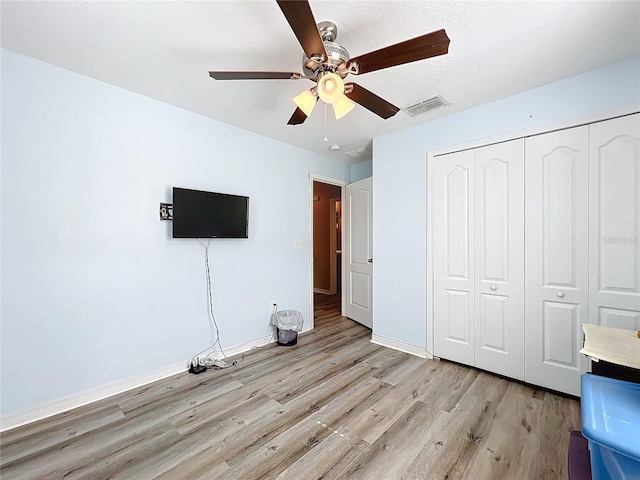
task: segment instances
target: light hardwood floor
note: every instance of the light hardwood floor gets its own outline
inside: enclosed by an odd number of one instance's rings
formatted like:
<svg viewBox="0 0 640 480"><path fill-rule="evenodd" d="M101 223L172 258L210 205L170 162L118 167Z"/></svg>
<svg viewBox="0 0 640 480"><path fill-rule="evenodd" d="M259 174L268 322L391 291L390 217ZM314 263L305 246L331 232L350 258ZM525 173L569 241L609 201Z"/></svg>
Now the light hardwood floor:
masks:
<svg viewBox="0 0 640 480"><path fill-rule="evenodd" d="M299 336L297 347L270 346L249 352L235 367L193 375L185 373L1 434L1 479L249 479L268 478L291 479L526 479L567 479L567 454L570 430L580 429L579 401L446 361L425 360L369 343L371 331L339 315L336 297L317 297L315 330Z"/></svg>

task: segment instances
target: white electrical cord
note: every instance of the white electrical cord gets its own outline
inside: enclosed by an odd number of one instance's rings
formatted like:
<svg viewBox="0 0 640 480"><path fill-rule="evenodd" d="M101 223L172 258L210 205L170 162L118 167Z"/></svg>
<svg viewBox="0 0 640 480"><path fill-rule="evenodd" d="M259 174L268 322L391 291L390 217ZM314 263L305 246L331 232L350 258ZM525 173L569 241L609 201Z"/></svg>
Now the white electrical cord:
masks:
<svg viewBox="0 0 640 480"><path fill-rule="evenodd" d="M211 352L205 357L203 365L207 365L216 366L220 368L225 368L229 366L226 361L227 356L222 347L220 337L219 329L213 312L212 289L209 262L209 252L210 238L206 244L200 239L198 239L205 249L205 265L207 281L208 305L209 316L216 333L216 341L210 346L193 356L190 362L190 365L194 365L194 361L198 358L198 364L200 364L199 356L205 352L213 348L218 345L223 356L224 360L216 359L211 359L210 355L217 352ZM234 361L231 365L235 365Z"/></svg>
<svg viewBox="0 0 640 480"><path fill-rule="evenodd" d="M265 345L269 345L272 342L277 331L277 326L276 326L274 317L276 316L277 312L277 304L274 303L273 306L272 316L271 318L273 322L272 327L272 332L271 336L269 340Z"/></svg>
<svg viewBox="0 0 640 480"><path fill-rule="evenodd" d="M213 312L212 289L209 262L209 253L210 239L205 243L200 239L198 239L205 249L205 265L207 281L208 303L209 316L216 333L216 341L210 346L193 356L189 365L196 365L213 366L221 369L236 365L239 361L235 361L230 364L226 363L227 356L222 347L220 340L220 335L218 326ZM216 346L218 344L224 360L220 359L214 359L209 357L216 352L215 351L208 354L201 360L199 356ZM252 347L249 351L268 345L272 342L277 330L275 323L272 327L272 333L270 339L265 345ZM273 304L272 318L277 312L277 304ZM245 354L249 352L244 352L240 361L244 360Z"/></svg>
<svg viewBox="0 0 640 480"><path fill-rule="evenodd" d="M273 323L272 328L272 333L270 337L270 338L266 344L252 347L247 351L243 353L241 358L240 361L244 360L246 354L257 348L261 348L271 344L277 331L277 327L276 327L275 323ZM272 319L272 321L277 312L277 304L273 304Z"/></svg>

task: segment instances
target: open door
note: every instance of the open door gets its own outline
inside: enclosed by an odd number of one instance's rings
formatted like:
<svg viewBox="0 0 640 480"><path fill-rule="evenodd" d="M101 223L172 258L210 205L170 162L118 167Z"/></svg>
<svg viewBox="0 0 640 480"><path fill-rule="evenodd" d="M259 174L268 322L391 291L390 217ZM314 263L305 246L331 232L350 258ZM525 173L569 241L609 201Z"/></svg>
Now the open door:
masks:
<svg viewBox="0 0 640 480"><path fill-rule="evenodd" d="M365 179L346 186L345 201L343 212L343 220L345 267L345 278L346 316L372 329L373 321L372 303L373 287L372 212L373 205L372 196L372 177Z"/></svg>

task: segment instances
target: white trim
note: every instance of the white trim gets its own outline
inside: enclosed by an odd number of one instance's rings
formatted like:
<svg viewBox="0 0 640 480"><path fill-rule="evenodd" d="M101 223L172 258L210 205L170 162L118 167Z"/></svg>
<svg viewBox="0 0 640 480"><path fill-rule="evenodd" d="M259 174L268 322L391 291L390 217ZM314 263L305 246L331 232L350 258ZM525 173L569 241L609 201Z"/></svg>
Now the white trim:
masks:
<svg viewBox="0 0 640 480"><path fill-rule="evenodd" d="M346 256L344 253L345 249L344 234L344 209L346 198L346 188L347 182L341 187L341 230L340 249L342 253L341 256L341 302L341 316L346 316L347 295L345 293L345 274Z"/></svg>
<svg viewBox="0 0 640 480"><path fill-rule="evenodd" d="M316 293L328 295L332 294L331 293L331 291L327 289L313 288L313 292Z"/></svg>
<svg viewBox="0 0 640 480"><path fill-rule="evenodd" d="M560 121L531 127L518 131L507 133L441 148L427 152L431 157L475 148L508 141L520 138L528 137L581 126L608 120L618 117L634 114L640 112L640 103L606 110L595 114L586 115L573 120Z"/></svg>
<svg viewBox="0 0 640 480"><path fill-rule="evenodd" d="M310 177L312 181L316 181L333 185L340 186L344 186L348 183L347 182L342 180L313 173L309 173Z"/></svg>
<svg viewBox="0 0 640 480"><path fill-rule="evenodd" d="M433 171L432 164L435 157L446 154L527 137L599 122L640 112L640 104L633 104L622 107L618 107L587 115L568 121L561 121L537 126L522 130L432 150L427 152L427 260L426 264L427 272L427 293L426 297L427 305L426 313L427 349L427 355L435 356L433 337L434 322L433 313L433 244L434 240L433 221L434 210L433 205Z"/></svg>
<svg viewBox="0 0 640 480"><path fill-rule="evenodd" d="M0 419L0 432L4 432L60 413L92 403L159 380L187 371L189 360L181 362L150 372L133 376L50 401L6 415ZM245 352L254 348L266 345L277 341L276 335L272 334L245 343L236 347L224 350L228 357ZM219 351L212 358L224 358ZM307 331L311 329L307 326L302 331Z"/></svg>
<svg viewBox="0 0 640 480"><path fill-rule="evenodd" d="M115 395L185 371L188 361L184 361L160 369L155 371L137 375L53 400L3 416L0 421L1 425L0 430L2 432L33 422Z"/></svg>
<svg viewBox="0 0 640 480"><path fill-rule="evenodd" d="M340 225L340 230L342 230L342 213L340 213L339 223L336 222L337 206L339 202L342 207L341 198L329 198L329 225L330 239L329 243L330 269L330 286L329 290L330 294L337 294L337 252L338 248L336 234L336 225ZM341 233L341 239L342 237L342 231Z"/></svg>
<svg viewBox="0 0 640 480"><path fill-rule="evenodd" d="M427 352L425 348L392 339L376 334L372 334L371 343L372 343L400 351L423 358L432 359L432 355Z"/></svg>
<svg viewBox="0 0 640 480"><path fill-rule="evenodd" d="M239 354L244 353L254 348L265 346L269 344L277 341L276 334L274 329L272 334L266 335L229 349L225 348L225 352L228 358ZM224 358L221 352L216 352L216 354L210 356L217 359Z"/></svg>
<svg viewBox="0 0 640 480"><path fill-rule="evenodd" d="M427 289L426 296L426 348L427 354L433 356L434 352L433 315L433 295L434 297L433 286L434 281L433 272L433 260L434 250L433 245L435 237L433 227L434 210L433 199L433 190L434 186L433 171L433 159L432 152L428 152L427 161L427 217L426 226L427 234L426 285Z"/></svg>
<svg viewBox="0 0 640 480"><path fill-rule="evenodd" d="M316 181L341 187L341 201L344 206L346 181L320 175L311 172L309 175L309 271L310 291L309 304L311 308L309 313L310 323L310 329L314 328L314 321L313 308L314 304L313 253L313 182ZM341 271L342 279L341 283L342 287L342 296L341 315L345 316L346 308L344 289L344 255L342 255L342 266ZM343 244L341 244L339 249L343 250ZM340 242L343 242L342 237Z"/></svg>

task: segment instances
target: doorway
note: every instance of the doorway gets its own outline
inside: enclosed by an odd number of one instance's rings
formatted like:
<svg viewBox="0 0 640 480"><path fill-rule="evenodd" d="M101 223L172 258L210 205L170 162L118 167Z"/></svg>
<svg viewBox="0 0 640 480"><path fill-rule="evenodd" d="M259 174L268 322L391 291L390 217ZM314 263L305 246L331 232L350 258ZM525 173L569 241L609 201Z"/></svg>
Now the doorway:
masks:
<svg viewBox="0 0 640 480"><path fill-rule="evenodd" d="M312 174L310 178L311 214L311 243L310 247L311 265L311 290L312 314L318 306L321 310L330 308L340 315L344 312L342 289L343 264L342 253L343 229L342 218L345 182Z"/></svg>
<svg viewBox="0 0 640 480"><path fill-rule="evenodd" d="M340 295L341 282L342 208L341 194L342 189L340 186L314 181L313 186L313 287L314 293L324 295Z"/></svg>

